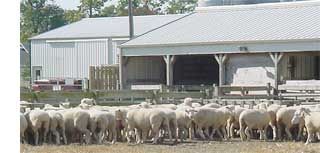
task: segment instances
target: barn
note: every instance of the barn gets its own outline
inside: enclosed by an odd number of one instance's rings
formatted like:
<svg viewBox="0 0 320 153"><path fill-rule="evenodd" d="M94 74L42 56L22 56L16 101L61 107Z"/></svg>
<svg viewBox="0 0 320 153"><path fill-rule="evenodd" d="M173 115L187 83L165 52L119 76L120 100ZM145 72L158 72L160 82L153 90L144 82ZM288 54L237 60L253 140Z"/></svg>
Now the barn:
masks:
<svg viewBox="0 0 320 153"><path fill-rule="evenodd" d="M118 62L116 51L119 44L129 39L129 34L128 17L106 17L104 18L86 18L74 23L46 32L31 38L31 56L32 78L33 80L68 79L84 79L89 77L88 70L89 72L89 66L114 64ZM185 15L153 15L149 16L134 16L134 28L135 36L137 36L165 24L171 22L184 16Z"/></svg>
<svg viewBox="0 0 320 153"><path fill-rule="evenodd" d="M209 85L254 86L265 85L269 83L277 89L279 84L285 84L291 80L320 80L320 17L320 1L305 1L303 2L291 2L247 5L197 7L196 11L168 24L137 37L120 45L120 85L122 89L128 89L133 85L152 85L156 84L179 85L196 85L205 84ZM320 81L315 81L319 86Z"/></svg>

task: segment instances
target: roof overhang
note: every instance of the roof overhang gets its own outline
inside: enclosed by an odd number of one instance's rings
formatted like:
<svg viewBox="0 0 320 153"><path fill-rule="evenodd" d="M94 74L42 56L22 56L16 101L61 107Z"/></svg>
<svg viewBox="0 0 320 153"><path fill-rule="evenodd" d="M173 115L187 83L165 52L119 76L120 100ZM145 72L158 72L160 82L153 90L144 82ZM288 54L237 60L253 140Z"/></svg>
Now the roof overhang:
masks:
<svg viewBox="0 0 320 153"><path fill-rule="evenodd" d="M270 41L248 42L243 42L221 43L195 43L174 45L170 45L166 44L155 46L121 46L122 56L150 56L173 55L182 55L205 54L209 54L232 53L254 53L277 52L292 52L315 51L320 51L320 39L314 39L310 40L306 40L284 41ZM243 48L247 48L244 51Z"/></svg>

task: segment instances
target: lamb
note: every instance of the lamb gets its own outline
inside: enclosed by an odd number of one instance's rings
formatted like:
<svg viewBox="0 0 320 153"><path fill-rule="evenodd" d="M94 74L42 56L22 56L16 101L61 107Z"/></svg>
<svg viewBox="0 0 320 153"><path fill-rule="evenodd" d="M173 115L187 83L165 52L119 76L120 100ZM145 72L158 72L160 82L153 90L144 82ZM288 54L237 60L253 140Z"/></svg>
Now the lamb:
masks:
<svg viewBox="0 0 320 153"><path fill-rule="evenodd" d="M282 127L284 127L284 128L289 140L292 140L292 135L290 131L290 127L291 129L294 125L291 121L293 117L296 110L300 108L299 106L291 106L293 107L289 107L281 108L277 111L276 116L277 127L278 129L277 135L279 139L282 139ZM304 127L304 123L302 119L301 121L298 126L299 126L299 129L297 139L300 139L301 137L302 131Z"/></svg>
<svg viewBox="0 0 320 153"><path fill-rule="evenodd" d="M49 104L45 104L43 110L46 111L51 110L55 111L60 110L64 110L64 108L56 107L53 106Z"/></svg>
<svg viewBox="0 0 320 153"><path fill-rule="evenodd" d="M298 124L302 121L299 120L304 120L305 125L308 133L308 135L307 139L305 143L307 145L312 139L312 135L315 134L317 133L315 132L320 132L320 120L319 115L320 117L320 112L312 112L309 110L305 108L299 108L294 114L294 115L291 121L293 125L294 124Z"/></svg>
<svg viewBox="0 0 320 153"><path fill-rule="evenodd" d="M128 111L126 119L127 119L128 127L127 136L128 136L130 131L131 131L136 128L137 144L144 143L144 142L150 129L151 130L155 135L153 139L153 143L157 143L159 136L159 134L160 126L164 124L167 128L168 130L169 128L169 122L167 118L165 113L163 111L155 109L148 109L143 108L139 109L135 109L131 110ZM128 138L128 143L130 143L130 139ZM142 134L142 138L141 140L140 134ZM171 134L169 129L169 135Z"/></svg>
<svg viewBox="0 0 320 153"><path fill-rule="evenodd" d="M68 140L69 143L71 139L74 138L75 132L74 134L75 131L79 132L80 136L80 141L83 142L83 139L85 143L88 144L90 143L90 132L88 128L86 127L90 127L92 122L90 116L90 115L87 111L77 108L72 109L64 110L62 113L65 123L65 127ZM84 138L83 136L84 133Z"/></svg>
<svg viewBox="0 0 320 153"><path fill-rule="evenodd" d="M28 126L28 123L24 115L25 114L20 113L20 137L22 142L25 143L26 143L25 134L25 132Z"/></svg>
<svg viewBox="0 0 320 153"><path fill-rule="evenodd" d="M125 138L129 138L130 137L126 135L127 133L127 123L126 119L127 113L129 110L125 108L119 108L115 110L114 109L114 113L116 122L116 130L118 138L118 140L120 140L124 141Z"/></svg>
<svg viewBox="0 0 320 153"><path fill-rule="evenodd" d="M265 140L267 139L266 135L266 131L269 123L270 121L270 117L268 113L265 109L249 109L245 110L241 113L239 118L240 130L240 136L242 141L246 140L245 139L245 133L247 137L247 140L250 140L250 131L255 128L259 130L260 132L260 139L264 139ZM246 130L245 128L246 126Z"/></svg>
<svg viewBox="0 0 320 153"><path fill-rule="evenodd" d="M39 135L39 131L42 127L44 129L43 136L43 141L46 141L47 139L47 137L46 137L49 130L50 120L49 114L46 112L42 110L32 110L30 111L25 113L25 116L28 123L28 127L33 131L34 135L35 145L38 145L39 143L40 138Z"/></svg>
<svg viewBox="0 0 320 153"><path fill-rule="evenodd" d="M169 134L169 138L171 142L172 136L173 135L175 139L175 142L177 142L177 133L176 135L177 131L178 125L175 111L167 108L155 108L162 111L165 113L166 117L169 122L169 129L167 129Z"/></svg>
<svg viewBox="0 0 320 153"><path fill-rule="evenodd" d="M81 100L81 104L85 104L89 105L93 106L91 105L96 105L96 101L92 98L84 98Z"/></svg>
<svg viewBox="0 0 320 153"><path fill-rule="evenodd" d="M178 109L176 108L178 107L174 104L157 104L159 105L154 105L153 109L154 108L166 108L174 110Z"/></svg>
<svg viewBox="0 0 320 153"><path fill-rule="evenodd" d="M60 112L51 110L52 111L47 111L49 115L50 119L50 124L49 128L50 134L51 132L54 136L55 135L56 140L56 144L60 145L60 135L58 131L57 130L59 127L61 130L61 134L63 138L64 142L64 144L67 144L67 139L65 133L65 125L63 117L61 113ZM51 141L51 138L48 139ZM50 135L49 135L50 137L52 136Z"/></svg>
<svg viewBox="0 0 320 153"><path fill-rule="evenodd" d="M203 106L199 103L193 103L190 105L194 108L198 107L202 107Z"/></svg>

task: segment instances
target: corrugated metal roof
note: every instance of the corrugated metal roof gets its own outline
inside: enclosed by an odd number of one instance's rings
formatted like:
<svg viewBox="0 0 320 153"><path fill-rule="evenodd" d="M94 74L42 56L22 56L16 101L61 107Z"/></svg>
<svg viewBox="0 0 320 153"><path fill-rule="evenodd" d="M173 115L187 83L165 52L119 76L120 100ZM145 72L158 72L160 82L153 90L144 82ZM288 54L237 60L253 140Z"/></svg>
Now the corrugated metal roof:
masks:
<svg viewBox="0 0 320 153"><path fill-rule="evenodd" d="M241 6L218 6L203 8L198 8L196 12L190 15L133 39L121 45L121 47L158 46L173 46L185 44L221 44L238 42L277 41L304 40L315 39L320 41L320 1L307 1L305 2L289 2L283 3L261 4Z"/></svg>
<svg viewBox="0 0 320 153"><path fill-rule="evenodd" d="M129 30L128 17L124 16L125 17L114 17L92 18L86 18L74 23L67 25L61 27L41 34L29 39L65 39L94 38L117 37L129 37ZM161 15L139 16L134 16L134 32L136 36L144 33L155 28L184 16L183 14L177 14L173 15Z"/></svg>

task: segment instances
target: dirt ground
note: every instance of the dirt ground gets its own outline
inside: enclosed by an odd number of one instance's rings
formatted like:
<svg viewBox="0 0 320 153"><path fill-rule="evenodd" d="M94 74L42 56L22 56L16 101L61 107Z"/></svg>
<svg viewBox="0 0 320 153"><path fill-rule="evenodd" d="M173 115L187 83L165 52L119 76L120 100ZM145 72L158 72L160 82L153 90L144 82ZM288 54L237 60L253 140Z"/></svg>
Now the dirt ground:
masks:
<svg viewBox="0 0 320 153"><path fill-rule="evenodd" d="M154 145L149 143L140 145L136 145L124 143L117 143L113 145L109 144L97 145L82 145L76 144L56 146L57 145L47 145L37 146L25 145L21 144L20 147L21 153L131 153L129 152L138 153L194 153L198 152L203 153L207 152L218 153L320 153L320 143L313 143L305 146L303 142L267 142L255 140L248 142L241 142L238 140L232 140L228 142L210 141L189 141L175 145L166 144Z"/></svg>

